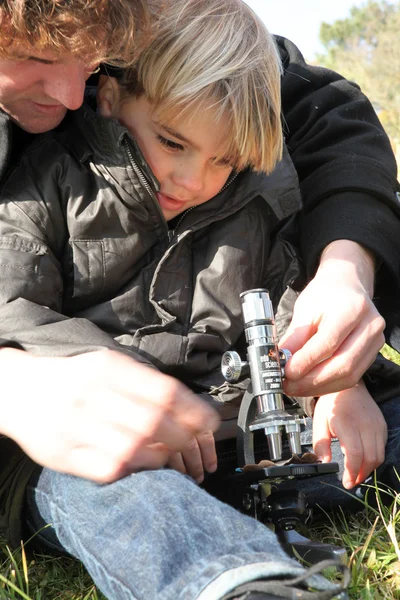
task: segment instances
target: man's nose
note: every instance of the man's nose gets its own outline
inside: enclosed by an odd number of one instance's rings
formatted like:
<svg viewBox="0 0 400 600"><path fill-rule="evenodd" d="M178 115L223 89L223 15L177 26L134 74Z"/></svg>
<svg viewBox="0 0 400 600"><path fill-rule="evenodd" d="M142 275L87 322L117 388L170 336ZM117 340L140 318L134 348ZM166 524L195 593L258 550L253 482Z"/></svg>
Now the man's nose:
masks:
<svg viewBox="0 0 400 600"><path fill-rule="evenodd" d="M88 78L89 72L87 68L81 62L75 61L70 64L63 64L53 65L56 70L54 76L50 77L46 80L45 91L47 95L70 110L78 109L83 103L86 79Z"/></svg>

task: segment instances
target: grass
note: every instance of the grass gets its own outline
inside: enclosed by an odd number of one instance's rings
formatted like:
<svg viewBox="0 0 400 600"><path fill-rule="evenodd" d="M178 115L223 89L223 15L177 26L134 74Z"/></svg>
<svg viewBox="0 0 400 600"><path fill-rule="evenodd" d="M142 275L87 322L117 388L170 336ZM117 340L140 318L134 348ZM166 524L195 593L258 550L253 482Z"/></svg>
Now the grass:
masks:
<svg viewBox="0 0 400 600"><path fill-rule="evenodd" d="M0 600L105 600L103 595L98 591L90 577L85 570L81 563L73 559L42 555L28 557L23 547L19 550L12 553L3 541L0 545Z"/></svg>
<svg viewBox="0 0 400 600"><path fill-rule="evenodd" d="M341 513L328 517L328 521L320 525L314 525L311 534L314 539L346 548L349 558L351 581L348 592L351 600L400 600L400 493L384 491L375 486L375 491L378 497L378 508L373 508L366 501L358 513L349 515ZM104 596L99 592L81 564L77 560L43 555L27 556L23 547L12 554L5 543L0 540L0 600L105 600ZM400 364L400 355L386 345L382 352L385 357Z"/></svg>
<svg viewBox="0 0 400 600"><path fill-rule="evenodd" d="M322 542L329 543L346 548L349 559L348 565L351 573L351 582L348 589L349 598L353 600L385 600L400 599L400 550L399 545L400 523L400 493L380 490L376 484L372 491L378 495L378 508L372 508L366 500L360 512L353 514L338 513L329 517L328 521L312 528L312 537Z"/></svg>
<svg viewBox="0 0 400 600"><path fill-rule="evenodd" d="M389 359L398 364L400 364L400 354L390 347L386 345L382 348L381 352L385 358Z"/></svg>
<svg viewBox="0 0 400 600"><path fill-rule="evenodd" d="M348 516L341 513L328 517L327 522L315 525L311 532L312 539L346 548L348 554L351 582L348 591L350 600L385 600L400 599L400 493L380 490L376 484L372 491L378 495L378 508L373 508L366 502L360 504L360 512ZM0 600L105 600L79 562L72 559L51 557L43 555L28 559L23 548L17 552L11 553L4 544L0 544Z"/></svg>

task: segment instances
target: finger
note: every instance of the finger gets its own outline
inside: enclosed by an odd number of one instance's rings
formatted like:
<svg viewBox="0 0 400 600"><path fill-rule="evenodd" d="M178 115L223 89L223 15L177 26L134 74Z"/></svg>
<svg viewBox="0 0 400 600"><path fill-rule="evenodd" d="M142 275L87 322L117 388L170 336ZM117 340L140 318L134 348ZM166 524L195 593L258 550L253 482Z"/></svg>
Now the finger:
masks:
<svg viewBox="0 0 400 600"><path fill-rule="evenodd" d="M346 432L338 433L341 448L344 455L344 470L342 482L344 487L347 489L351 489L355 485L364 457L363 445L358 430L354 430L350 435Z"/></svg>
<svg viewBox="0 0 400 600"><path fill-rule="evenodd" d="M379 447L380 443L377 435L377 431L374 432L375 423L369 422L369 426L362 437L364 449L363 454L363 460L356 478L356 483L362 483L373 471L379 464L379 458L380 452Z"/></svg>
<svg viewBox="0 0 400 600"><path fill-rule="evenodd" d="M103 442L97 432L96 423L101 423L108 435L113 431L124 433L130 441L131 447L131 456L142 447L154 442L159 442L165 444L171 452L182 451L193 437L193 431L187 424L175 419L175 415L165 411L163 407L153 403L145 402L134 402L124 396L109 390L102 389L86 402L76 419L76 427L81 428L83 423L86 429L80 429L81 439L94 446ZM77 433L75 426L72 430Z"/></svg>
<svg viewBox="0 0 400 600"><path fill-rule="evenodd" d="M99 455L99 461L107 457L104 467L105 472L104 478L115 480L139 468L157 468L166 462L170 453L170 449L167 444L147 442L147 437L134 434L131 429L108 422L97 421L89 422L83 419L75 428L76 433L75 438L70 441L71 446L67 456L71 461L75 460L75 454L80 448L90 450L93 456ZM141 463L142 457L149 457L150 463ZM96 473L101 473L101 465L95 465Z"/></svg>
<svg viewBox="0 0 400 600"><path fill-rule="evenodd" d="M196 438L193 438L184 450L182 450L182 455L186 470L187 473L198 483L202 483L204 479L204 471L201 452Z"/></svg>
<svg viewBox="0 0 400 600"><path fill-rule="evenodd" d="M156 470L164 466L167 462L169 455L169 450L162 444L151 444L143 447L135 454L135 458L128 464L124 476L131 473L143 470Z"/></svg>
<svg viewBox="0 0 400 600"><path fill-rule="evenodd" d="M387 427L385 422L382 422L382 426L375 431L375 435L369 435L365 444L364 456L364 460L362 464L358 475L355 482L357 484L363 483L369 475L382 464L385 458L385 450L387 439ZM371 443L368 443L368 439L370 439Z"/></svg>
<svg viewBox="0 0 400 600"><path fill-rule="evenodd" d="M320 326L320 327L310 339L306 340L302 347L295 353L285 367L285 377L291 380L296 381L310 373L311 370L334 354L351 332L351 326L338 328L338 324L335 320Z"/></svg>
<svg viewBox="0 0 400 600"><path fill-rule="evenodd" d="M214 437L213 432L209 431L198 435L197 438L197 442L199 446L203 466L206 471L210 473L215 472L217 468L217 456Z"/></svg>
<svg viewBox="0 0 400 600"><path fill-rule="evenodd" d="M75 448L69 455L64 467L63 472L104 484L113 482L133 472L145 469L154 470L158 469L166 464L168 457L168 450L160 444L154 447L147 447L141 448L140 452L135 454L135 459L131 462L116 462L114 457L105 452L101 452L98 448L88 447L83 447Z"/></svg>
<svg viewBox="0 0 400 600"><path fill-rule="evenodd" d="M301 396L310 395L323 395L353 387L376 358L377 349L381 348L380 344L383 340L378 335L378 340L371 342L370 346L366 347L362 331L357 328L344 342L336 353L313 369L304 377L300 380L296 381L292 381L287 378L287 367L285 367L285 377L284 386L285 392L289 395L297 395Z"/></svg>
<svg viewBox="0 0 400 600"><path fill-rule="evenodd" d="M178 423L196 433L208 429L215 431L219 424L219 419L217 413L211 407L201 400L180 382L173 378L160 373L152 369L143 366L138 363L134 363L136 372L134 388L132 385L132 378L129 379L129 388L139 400L143 399L146 403L151 402L170 412Z"/></svg>
<svg viewBox="0 0 400 600"><path fill-rule="evenodd" d="M297 323L294 319L288 329L279 341L279 347L288 349L293 355L298 352L317 331L317 325L313 325L306 323Z"/></svg>
<svg viewBox="0 0 400 600"><path fill-rule="evenodd" d="M360 312L358 320L346 311L342 316L336 312L334 319L324 320L319 326L318 330L292 358L285 369L285 374L288 379L297 380L309 373L311 369L340 351L343 344L347 343L354 346L354 354L344 358L352 358L356 360L364 358L364 363L370 364L384 343L383 331L385 326L385 321L377 311L362 311L358 306ZM358 378L362 375L360 369L357 374Z"/></svg>
<svg viewBox="0 0 400 600"><path fill-rule="evenodd" d="M102 351L71 358L70 360L79 360L80 368L87 367L86 362L96 363L97 387L111 389L123 396L129 398L133 403L159 406L164 413L169 413L182 427L191 431L192 436L207 429L215 431L220 423L216 411L194 394L179 381L138 362L129 357L115 351Z"/></svg>
<svg viewBox="0 0 400 600"><path fill-rule="evenodd" d="M179 472L183 474L187 473L184 461L181 453L175 453L171 454L167 462L167 464L170 468Z"/></svg>
<svg viewBox="0 0 400 600"><path fill-rule="evenodd" d="M341 395L333 395L332 417L330 419L330 428L333 434L338 438L341 450L344 457L344 470L342 480L343 486L348 489L354 487L364 456L363 441L359 429L359 423L352 418L352 411L356 408L355 404L357 397L353 395L356 391L349 390ZM346 402L346 397L348 400L351 393L352 402Z"/></svg>
<svg viewBox="0 0 400 600"><path fill-rule="evenodd" d="M318 458L325 462L329 462L331 459L331 434L326 416L322 410L318 411L316 406L313 421L313 449ZM323 402L322 398L317 402Z"/></svg>

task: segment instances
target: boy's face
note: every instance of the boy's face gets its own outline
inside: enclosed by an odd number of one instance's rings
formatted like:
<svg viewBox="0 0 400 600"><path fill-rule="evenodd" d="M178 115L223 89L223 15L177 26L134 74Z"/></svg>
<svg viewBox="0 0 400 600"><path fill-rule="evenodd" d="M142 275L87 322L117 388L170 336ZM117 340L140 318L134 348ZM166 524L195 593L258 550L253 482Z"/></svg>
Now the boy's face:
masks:
<svg viewBox="0 0 400 600"><path fill-rule="evenodd" d="M224 155L224 147L229 125L228 115L224 115L216 124L214 109L192 110L172 123L161 121L145 96L138 98L129 97L120 102L117 111L114 115L134 136L146 160L161 185L157 198L164 217L168 221L189 208L207 202L219 192L226 182L233 169L227 161L217 161L215 157Z"/></svg>
<svg viewBox="0 0 400 600"><path fill-rule="evenodd" d="M50 51L38 51L15 44L14 52L15 58L0 58L0 108L11 116L14 121L23 129L32 133L41 133L52 129L60 123L65 115L67 109L75 110L82 104L86 80L97 64L81 61L77 57L67 54L56 54Z"/></svg>

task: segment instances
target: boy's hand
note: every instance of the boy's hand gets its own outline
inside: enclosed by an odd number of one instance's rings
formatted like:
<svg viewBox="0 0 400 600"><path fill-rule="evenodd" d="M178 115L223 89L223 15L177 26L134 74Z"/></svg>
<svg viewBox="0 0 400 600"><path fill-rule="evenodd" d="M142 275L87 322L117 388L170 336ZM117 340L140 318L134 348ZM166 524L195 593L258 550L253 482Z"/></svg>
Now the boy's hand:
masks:
<svg viewBox="0 0 400 600"><path fill-rule="evenodd" d="M184 450L179 453L174 453L169 459L167 463L169 467L182 473L190 475L199 484L203 482L204 478L204 472L214 472L217 467L217 458L215 446L214 436L212 431L207 431L192 439Z"/></svg>
<svg viewBox="0 0 400 600"><path fill-rule="evenodd" d="M320 397L316 405L313 420L313 444L314 450L318 457L325 462L331 460L331 437L338 437L341 449L344 455L344 471L342 483L345 488L350 489L356 485L362 483L371 472L383 462L385 455L385 449L387 438L387 426L383 416L378 406L368 392L363 382L361 381L356 386L350 389Z"/></svg>
<svg viewBox="0 0 400 600"><path fill-rule="evenodd" d="M296 396L319 395L350 388L356 384L373 361L377 353L384 343L383 331L385 326L384 320L376 309L371 299L373 293L374 277L374 260L368 252L356 243L346 240L337 240L329 245L323 252L319 268L315 277L300 295L295 305L292 321L286 333L280 341L280 346L289 349L294 355L285 368L284 390L287 394Z"/></svg>

